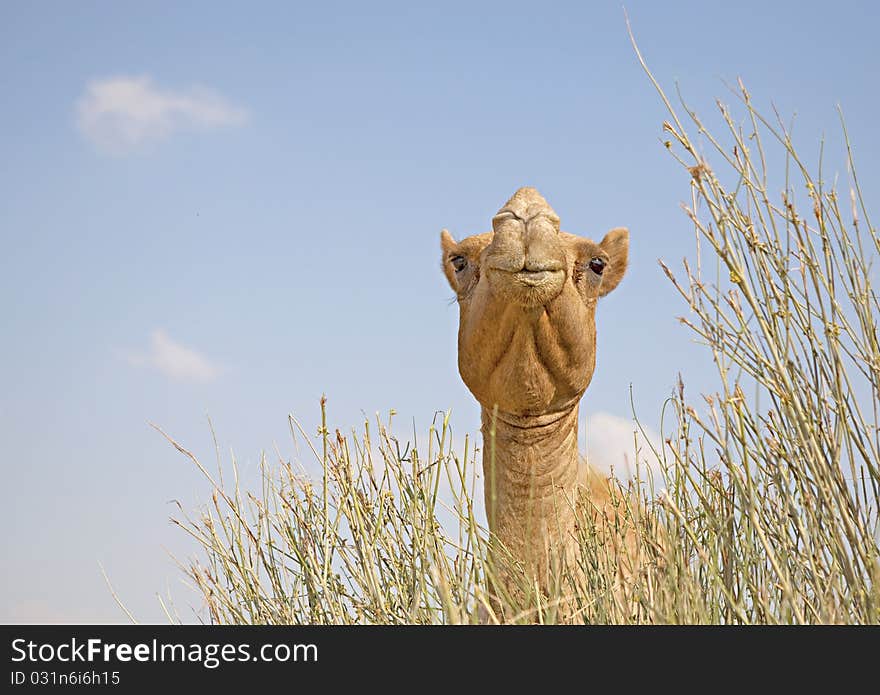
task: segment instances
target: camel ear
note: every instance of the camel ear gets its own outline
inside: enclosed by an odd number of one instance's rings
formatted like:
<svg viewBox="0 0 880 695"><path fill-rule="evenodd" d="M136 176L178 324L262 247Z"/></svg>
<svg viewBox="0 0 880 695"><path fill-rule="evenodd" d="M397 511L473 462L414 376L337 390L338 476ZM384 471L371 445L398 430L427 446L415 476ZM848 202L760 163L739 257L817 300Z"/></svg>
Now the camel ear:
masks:
<svg viewBox="0 0 880 695"><path fill-rule="evenodd" d="M441 263L443 271L453 291L458 293L459 288L455 272L451 260L457 253L458 245L447 229L442 229L440 238L442 254L441 259Z"/></svg>
<svg viewBox="0 0 880 695"><path fill-rule="evenodd" d="M622 279L627 269L628 257L629 236L628 229L624 227L617 227L607 233L599 245L609 256L609 265L602 277L599 293L602 297L615 289Z"/></svg>

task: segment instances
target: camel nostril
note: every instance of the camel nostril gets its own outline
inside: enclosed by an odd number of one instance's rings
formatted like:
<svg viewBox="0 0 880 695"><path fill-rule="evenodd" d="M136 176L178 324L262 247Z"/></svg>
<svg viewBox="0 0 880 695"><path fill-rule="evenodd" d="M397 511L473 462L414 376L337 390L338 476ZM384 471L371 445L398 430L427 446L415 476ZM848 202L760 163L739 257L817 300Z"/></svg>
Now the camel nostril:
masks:
<svg viewBox="0 0 880 695"><path fill-rule="evenodd" d="M590 260L589 266L592 271L598 275L602 274L606 266L605 262L602 258L595 257Z"/></svg>

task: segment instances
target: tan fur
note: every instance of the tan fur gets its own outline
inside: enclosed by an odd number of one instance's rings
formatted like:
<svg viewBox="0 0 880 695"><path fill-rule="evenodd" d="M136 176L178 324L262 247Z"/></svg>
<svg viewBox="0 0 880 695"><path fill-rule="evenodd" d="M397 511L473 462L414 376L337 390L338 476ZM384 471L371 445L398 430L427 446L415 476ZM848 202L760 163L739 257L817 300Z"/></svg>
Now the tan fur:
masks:
<svg viewBox="0 0 880 695"><path fill-rule="evenodd" d="M592 512L611 522L617 514L608 480L581 464L577 448L578 407L594 373L596 354L595 308L598 299L617 287L626 272L629 234L625 228L612 229L599 243L560 230L558 216L534 188L520 188L492 220L493 230L457 241L444 229L441 236L443 270L459 302L458 365L464 382L482 407L483 463L487 514L491 533L513 555L513 559L543 591L550 591L554 569L571 562L575 546L575 528L579 489ZM523 583L509 564L498 571L499 592ZM595 271L600 261L605 265L600 274Z"/></svg>

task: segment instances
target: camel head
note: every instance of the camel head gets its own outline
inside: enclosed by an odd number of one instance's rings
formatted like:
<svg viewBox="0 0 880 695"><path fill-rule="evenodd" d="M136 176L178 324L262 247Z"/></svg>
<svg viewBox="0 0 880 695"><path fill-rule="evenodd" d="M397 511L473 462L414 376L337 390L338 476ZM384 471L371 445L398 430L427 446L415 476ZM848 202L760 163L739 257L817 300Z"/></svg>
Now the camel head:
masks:
<svg viewBox="0 0 880 695"><path fill-rule="evenodd" d="M458 346L459 371L468 388L483 407L517 417L536 417L560 412L577 403L591 381L595 365L596 334L595 309L598 298L615 289L626 271L628 251L628 231L624 228L613 229L599 242L560 231L559 217L535 188L520 188L492 219L493 231L471 236L457 243L445 229L441 234L442 262L445 275L456 294L460 311Z"/></svg>

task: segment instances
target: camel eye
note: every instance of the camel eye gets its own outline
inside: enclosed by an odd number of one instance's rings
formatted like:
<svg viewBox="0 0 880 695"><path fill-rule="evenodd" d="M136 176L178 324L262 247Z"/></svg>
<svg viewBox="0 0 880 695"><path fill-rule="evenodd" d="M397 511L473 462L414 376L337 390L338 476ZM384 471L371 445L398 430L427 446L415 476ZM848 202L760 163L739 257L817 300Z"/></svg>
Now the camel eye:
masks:
<svg viewBox="0 0 880 695"><path fill-rule="evenodd" d="M594 257L589 262L589 267L594 273L601 276L606 266L606 262L602 258Z"/></svg>
<svg viewBox="0 0 880 695"><path fill-rule="evenodd" d="M450 260L456 272L461 272L467 265L467 260L462 256L453 256Z"/></svg>

